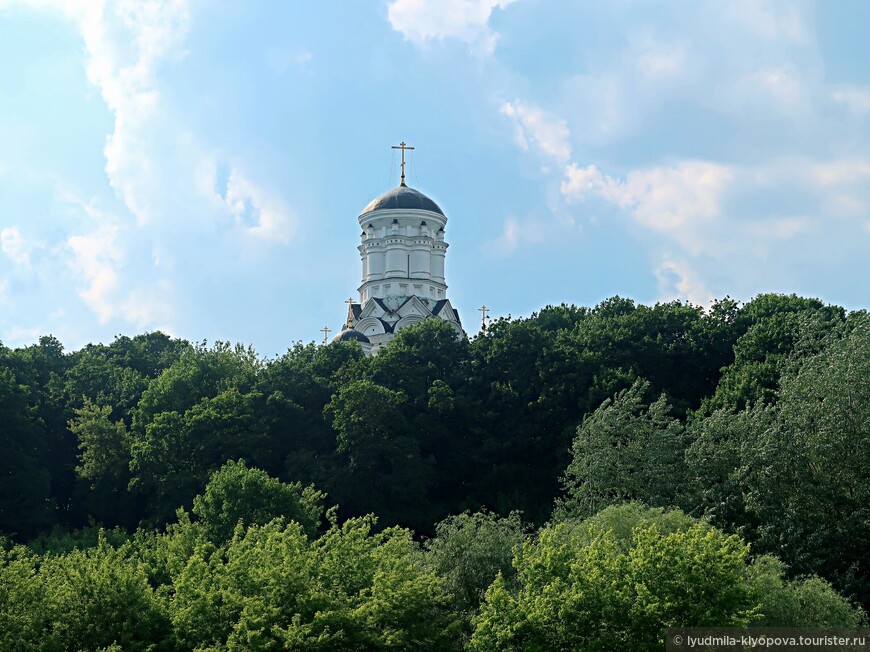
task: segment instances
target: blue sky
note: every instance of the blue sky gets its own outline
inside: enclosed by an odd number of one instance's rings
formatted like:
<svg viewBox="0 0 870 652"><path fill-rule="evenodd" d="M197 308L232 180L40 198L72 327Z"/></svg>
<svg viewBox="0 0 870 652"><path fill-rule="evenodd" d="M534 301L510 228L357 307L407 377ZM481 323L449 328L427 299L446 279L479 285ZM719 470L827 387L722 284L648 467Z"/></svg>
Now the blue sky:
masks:
<svg viewBox="0 0 870 652"><path fill-rule="evenodd" d="M593 305L614 293L648 303L678 298L702 305L725 294L744 301L763 291L796 292L856 309L870 306L870 79L870 3L742 0L685 2L537 0L370 0L355 2L230 2L226 0L0 0L0 342L17 347L54 333L68 348L156 329L192 340L229 340L252 344L264 356L279 354L295 341L317 340L324 325L337 330L359 282L357 213L369 200L397 184L397 161L389 147L403 140L415 146L408 181L437 201L448 215L447 291L471 333L476 332L482 302L499 315L526 315L550 303Z"/></svg>

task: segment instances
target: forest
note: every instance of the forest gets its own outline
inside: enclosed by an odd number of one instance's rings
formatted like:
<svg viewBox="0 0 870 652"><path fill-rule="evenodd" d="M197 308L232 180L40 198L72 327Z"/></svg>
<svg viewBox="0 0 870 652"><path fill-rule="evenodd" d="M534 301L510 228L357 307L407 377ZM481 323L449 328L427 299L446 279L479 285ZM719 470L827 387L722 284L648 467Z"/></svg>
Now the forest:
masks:
<svg viewBox="0 0 870 652"><path fill-rule="evenodd" d="M764 294L744 304L726 297L705 308L677 302L646 306L616 296L593 307L549 306L528 317L497 320L472 339L457 339L450 326L435 319L404 329L376 356L366 358L356 343L295 344L281 357L263 358L246 345L183 341L155 331L69 352L51 335L23 348L0 347L0 650L319 650L471 650L476 651L663 650L665 628L687 626L866 627L870 585L870 315L794 295Z"/></svg>

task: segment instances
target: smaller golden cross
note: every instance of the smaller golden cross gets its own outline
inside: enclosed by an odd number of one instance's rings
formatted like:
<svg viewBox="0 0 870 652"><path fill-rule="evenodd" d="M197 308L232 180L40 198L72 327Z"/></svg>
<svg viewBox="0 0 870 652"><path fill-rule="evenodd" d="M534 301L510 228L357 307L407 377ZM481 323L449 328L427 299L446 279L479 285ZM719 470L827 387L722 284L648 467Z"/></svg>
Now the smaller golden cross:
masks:
<svg viewBox="0 0 870 652"><path fill-rule="evenodd" d="M477 309L482 313L482 325L481 329L485 331L487 324L487 315L491 310L484 304L481 308Z"/></svg>
<svg viewBox="0 0 870 652"><path fill-rule="evenodd" d="M400 146L392 146L392 149L400 149L402 153L401 164L401 186L406 186L405 179L405 150L413 150L416 148L411 146L407 146L405 142L401 141Z"/></svg>
<svg viewBox="0 0 870 652"><path fill-rule="evenodd" d="M327 342L328 336L331 331L332 333L332 330L327 326L325 326L325 327L319 331L324 333L323 342L324 346Z"/></svg>
<svg viewBox="0 0 870 652"><path fill-rule="evenodd" d="M352 297L350 297L344 302L348 305L348 310L347 325L348 329L353 327L353 319L354 319L352 307L353 307L354 301Z"/></svg>

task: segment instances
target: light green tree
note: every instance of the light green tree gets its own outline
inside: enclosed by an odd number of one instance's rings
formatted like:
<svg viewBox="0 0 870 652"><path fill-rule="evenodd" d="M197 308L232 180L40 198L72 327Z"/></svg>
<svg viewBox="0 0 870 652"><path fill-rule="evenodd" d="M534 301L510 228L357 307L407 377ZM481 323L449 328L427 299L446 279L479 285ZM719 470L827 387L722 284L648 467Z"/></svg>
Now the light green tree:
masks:
<svg viewBox="0 0 870 652"><path fill-rule="evenodd" d="M500 575L489 589L480 613L475 619L475 627L470 650L542 652L562 650L663 650L665 628L685 626L746 626L755 618L760 608L744 577L748 547L737 536L729 536L701 523L676 528L664 518L665 531L658 527L659 513L638 520L635 506L609 509L617 521L625 508L628 521L646 520L633 527L627 539L602 522L560 523L540 531L538 542L528 542L516 553L517 589L511 589Z"/></svg>

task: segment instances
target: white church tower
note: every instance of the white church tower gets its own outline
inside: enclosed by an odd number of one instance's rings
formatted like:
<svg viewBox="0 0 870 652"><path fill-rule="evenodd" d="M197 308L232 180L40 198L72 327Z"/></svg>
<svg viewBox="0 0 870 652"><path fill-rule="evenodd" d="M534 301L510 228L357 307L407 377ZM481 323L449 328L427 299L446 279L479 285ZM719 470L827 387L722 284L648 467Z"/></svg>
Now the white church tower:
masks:
<svg viewBox="0 0 870 652"><path fill-rule="evenodd" d="M403 327L432 318L446 320L461 337L464 332L457 312L446 297L445 258L448 245L445 239L446 215L431 198L405 184L404 155L406 149L413 149L404 143L394 149L402 149L402 167L401 182L398 187L372 200L357 218L362 231L359 249L362 265L362 281L359 287L359 301L348 300L348 317L343 329L332 341L358 340L366 353L375 353Z"/></svg>

